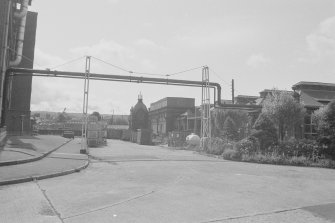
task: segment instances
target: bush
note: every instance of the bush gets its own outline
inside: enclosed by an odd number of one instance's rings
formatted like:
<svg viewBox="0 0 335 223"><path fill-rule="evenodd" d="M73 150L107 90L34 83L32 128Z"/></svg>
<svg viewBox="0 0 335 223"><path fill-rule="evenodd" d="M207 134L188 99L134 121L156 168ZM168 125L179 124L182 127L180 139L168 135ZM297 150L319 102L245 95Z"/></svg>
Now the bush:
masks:
<svg viewBox="0 0 335 223"><path fill-rule="evenodd" d="M219 155L221 155L223 153L224 149L223 144L224 146L224 141L222 139L218 138L212 138L211 145L212 146L206 145L206 149L205 151L210 154ZM208 141L205 142L209 143L209 139Z"/></svg>
<svg viewBox="0 0 335 223"><path fill-rule="evenodd" d="M223 139L219 138L212 138L211 145L210 147L209 145L209 141L206 137L204 143L204 151L210 154L218 155L222 155L223 151L227 149L233 149L234 145L233 143L226 143Z"/></svg>
<svg viewBox="0 0 335 223"><path fill-rule="evenodd" d="M243 139L236 143L235 145L236 151L237 151L242 154L249 154L247 155L253 154L259 151L259 142L257 138L253 137L250 137Z"/></svg>
<svg viewBox="0 0 335 223"><path fill-rule="evenodd" d="M249 154L244 154L242 157L242 161L253 162L271 164L283 164L284 160L284 157L278 154L274 153L265 153L267 154L259 153L254 153L256 154L247 155Z"/></svg>
<svg viewBox="0 0 335 223"><path fill-rule="evenodd" d="M274 146L269 149L270 152L275 152L284 156L289 157L300 156L304 156L306 157L314 160L319 158L322 154L321 148L316 141L312 140L305 139L299 140L292 139L287 141L281 142L279 144Z"/></svg>
<svg viewBox="0 0 335 223"><path fill-rule="evenodd" d="M215 109L213 116L212 123L212 133L216 136L223 136L230 140L240 139L240 137L244 137L245 132L248 121L248 113L245 111L229 109L219 110L221 109Z"/></svg>
<svg viewBox="0 0 335 223"><path fill-rule="evenodd" d="M260 146L260 150L265 151L271 146L272 146L278 142L277 131L274 124L271 120L265 113L261 113L256 121L254 125L254 129L255 129L251 135L251 136L255 137L259 140Z"/></svg>
<svg viewBox="0 0 335 223"><path fill-rule="evenodd" d="M323 151L322 152L326 155L335 159L335 100L333 100L324 108L322 108L314 112L313 116L313 120L316 124L316 128L318 133L318 140L319 144L323 147Z"/></svg>
<svg viewBox="0 0 335 223"><path fill-rule="evenodd" d="M335 162L334 160L326 159L321 159L317 160L317 162L311 164L311 166L322 167L330 168L334 168L335 170Z"/></svg>
<svg viewBox="0 0 335 223"><path fill-rule="evenodd" d="M265 113L275 124L277 128L279 133L280 139L284 139L287 131L290 135L294 135L294 130L296 126L300 126L303 122L305 114L305 109L302 104L297 102L291 93L282 91L274 90L266 98L263 102L262 113Z"/></svg>
<svg viewBox="0 0 335 223"><path fill-rule="evenodd" d="M240 160L241 158L241 153L240 153L234 149L230 148L228 148L224 150L222 154L222 156L224 159L233 160Z"/></svg>

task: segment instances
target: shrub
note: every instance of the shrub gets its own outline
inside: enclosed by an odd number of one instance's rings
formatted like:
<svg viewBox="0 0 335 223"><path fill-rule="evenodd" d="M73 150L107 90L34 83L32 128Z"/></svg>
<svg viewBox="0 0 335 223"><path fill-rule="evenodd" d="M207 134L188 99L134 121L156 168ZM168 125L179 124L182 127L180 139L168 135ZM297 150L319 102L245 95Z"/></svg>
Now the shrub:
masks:
<svg viewBox="0 0 335 223"><path fill-rule="evenodd" d="M243 139L236 143L235 145L236 151L240 152L242 154L250 154L248 155L255 153L259 151L259 142L257 138L253 137L250 137Z"/></svg>
<svg viewBox="0 0 335 223"><path fill-rule="evenodd" d="M322 152L326 155L335 159L335 100L333 100L324 108L322 108L314 112L313 116L313 120L316 124L316 128L318 133L318 141L320 145L324 148Z"/></svg>
<svg viewBox="0 0 335 223"><path fill-rule="evenodd" d="M266 98L263 102L262 114L263 113L267 114L270 118L275 124L279 132L280 139L284 139L287 130L290 134L294 134L295 127L300 125L303 123L303 119L305 115L305 110L303 105L297 102L291 93L275 90L273 90Z"/></svg>
<svg viewBox="0 0 335 223"><path fill-rule="evenodd" d="M286 164L292 165L296 165L301 166L301 165L305 166L309 166L311 162L311 160L304 156L295 156L291 157L287 159L287 163Z"/></svg>
<svg viewBox="0 0 335 223"><path fill-rule="evenodd" d="M252 155L247 154L243 154L242 157L242 161L253 162L262 163L266 161L266 155L259 153L255 153L257 154L250 154Z"/></svg>
<svg viewBox="0 0 335 223"><path fill-rule="evenodd" d="M318 160L317 161L317 162L311 164L311 166L324 167L331 168L335 168L335 162L334 160L326 159L320 159Z"/></svg>
<svg viewBox="0 0 335 223"><path fill-rule="evenodd" d="M222 139L218 138L212 138L211 145L210 147L209 144L206 145L206 149L205 151L210 154L219 155L221 155L223 153L224 149L224 141ZM207 140L206 143L210 143L209 142L209 140Z"/></svg>
<svg viewBox="0 0 335 223"><path fill-rule="evenodd" d="M241 158L241 152L240 154L237 150L230 148L228 148L224 150L222 154L222 156L224 159L235 160L240 160Z"/></svg>
<svg viewBox="0 0 335 223"><path fill-rule="evenodd" d="M266 154L260 153L254 153L256 154L247 155L249 154L244 154L242 157L242 161L253 162L271 164L283 164L283 163L285 159L284 157L276 153L264 153Z"/></svg>
<svg viewBox="0 0 335 223"><path fill-rule="evenodd" d="M209 142L208 138L203 139L204 141L204 151L210 154L218 155L222 155L223 151L227 149L233 149L234 145L233 143L227 142L226 143L223 139L216 137L218 138L212 138L211 141L211 146L209 146Z"/></svg>
<svg viewBox="0 0 335 223"><path fill-rule="evenodd" d="M256 129L252 132L251 136L256 137L259 141L261 150L264 151L270 147L278 142L277 131L274 124L271 120L265 113L261 113L256 121L254 125L254 129Z"/></svg>
<svg viewBox="0 0 335 223"><path fill-rule="evenodd" d="M292 139L287 141L281 142L279 144L274 146L269 149L270 152L275 152L279 154L287 157L300 156L304 156L314 160L320 158L321 154L321 148L316 141L312 140L304 139L300 140Z"/></svg>
<svg viewBox="0 0 335 223"><path fill-rule="evenodd" d="M214 112L214 116L212 120L212 133L216 136L223 136L229 139L240 139L240 137L244 137L245 131L248 121L248 113L244 111L238 110L233 110L227 109L223 110L217 109Z"/></svg>

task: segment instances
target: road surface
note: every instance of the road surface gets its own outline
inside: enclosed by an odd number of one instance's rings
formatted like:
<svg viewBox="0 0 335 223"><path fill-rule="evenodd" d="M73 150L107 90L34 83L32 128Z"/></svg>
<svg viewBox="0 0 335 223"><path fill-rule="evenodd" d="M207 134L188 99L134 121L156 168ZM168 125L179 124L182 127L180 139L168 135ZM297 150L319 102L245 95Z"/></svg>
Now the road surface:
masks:
<svg viewBox="0 0 335 223"><path fill-rule="evenodd" d="M335 171L330 169L280 166L235 162L203 156L191 151L176 150L154 146L143 146L123 141L109 140L107 146L99 148L91 148L90 153L92 157L90 166L81 172L65 176L28 183L0 187L0 216L7 222L63 222L67 223L102 222L193 222L199 223L210 222L234 223L239 222L335 222Z"/></svg>

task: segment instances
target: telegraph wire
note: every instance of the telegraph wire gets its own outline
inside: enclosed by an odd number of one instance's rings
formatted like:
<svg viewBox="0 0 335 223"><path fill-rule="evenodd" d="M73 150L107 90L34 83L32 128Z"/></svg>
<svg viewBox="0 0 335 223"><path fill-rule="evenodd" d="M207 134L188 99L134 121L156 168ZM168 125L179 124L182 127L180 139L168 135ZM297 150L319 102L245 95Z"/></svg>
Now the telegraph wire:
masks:
<svg viewBox="0 0 335 223"><path fill-rule="evenodd" d="M68 61L64 63L54 66L53 65L50 69L52 70L59 67L72 63L81 59L85 58L85 56L81 56L81 57L76 58Z"/></svg>
<svg viewBox="0 0 335 223"><path fill-rule="evenodd" d="M224 80L224 79L219 76L221 75L219 75L211 68L210 67L210 72L211 72L216 76L222 81L224 82L222 83L230 87L231 87L231 84L230 84Z"/></svg>
<svg viewBox="0 0 335 223"><path fill-rule="evenodd" d="M187 72L199 69L205 67L203 66L199 66L201 67L196 67L192 68L182 71L170 74L167 74L167 76L171 76L176 75Z"/></svg>
<svg viewBox="0 0 335 223"><path fill-rule="evenodd" d="M120 66L118 66L106 61L93 56L91 57L99 61L109 65L122 71L129 73L130 75L133 74L145 75L156 76L165 76L167 77L180 74L183 73L195 70L202 68L204 67L202 66L196 67L181 71L173 73L167 74L157 73L153 73L141 72L129 70Z"/></svg>
<svg viewBox="0 0 335 223"><path fill-rule="evenodd" d="M115 68L116 68L125 72L132 73L132 71L126 70L126 69L119 66L115 65L103 60L93 56L90 56L93 58L99 61L114 67Z"/></svg>

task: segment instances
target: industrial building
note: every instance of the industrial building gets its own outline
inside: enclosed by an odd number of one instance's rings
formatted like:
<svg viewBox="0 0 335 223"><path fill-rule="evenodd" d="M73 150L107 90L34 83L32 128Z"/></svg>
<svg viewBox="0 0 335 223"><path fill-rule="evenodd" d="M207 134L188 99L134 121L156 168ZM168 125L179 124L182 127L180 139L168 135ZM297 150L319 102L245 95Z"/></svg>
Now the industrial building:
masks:
<svg viewBox="0 0 335 223"><path fill-rule="evenodd" d="M306 110L306 115L304 120L304 124L303 133L306 138L310 138L316 135L316 131L314 123L312 121L312 113L316 110L326 105L331 101L335 99L335 84L329 83L311 82L307 82L303 81L299 82L292 86L293 91L294 91L298 101L303 104Z"/></svg>
<svg viewBox="0 0 335 223"><path fill-rule="evenodd" d="M30 118L30 109L31 89L32 77L28 75L24 77L11 77L7 83L5 83L5 75L6 69L10 67L33 68L35 41L37 21L37 12L28 12L28 8L31 4L31 0L5 0L0 2L0 45L1 49L0 62L1 69L0 94L1 113L0 114L2 131L5 131L4 127L6 127L7 132L10 134L19 134L30 133L31 129Z"/></svg>
<svg viewBox="0 0 335 223"><path fill-rule="evenodd" d="M175 130L175 123L177 123L177 119L181 114L186 112L189 110L194 110L195 106L195 99L193 98L171 97L167 97L153 103L150 105L149 116L150 121L152 130L154 134L159 135L165 135L169 132Z"/></svg>

